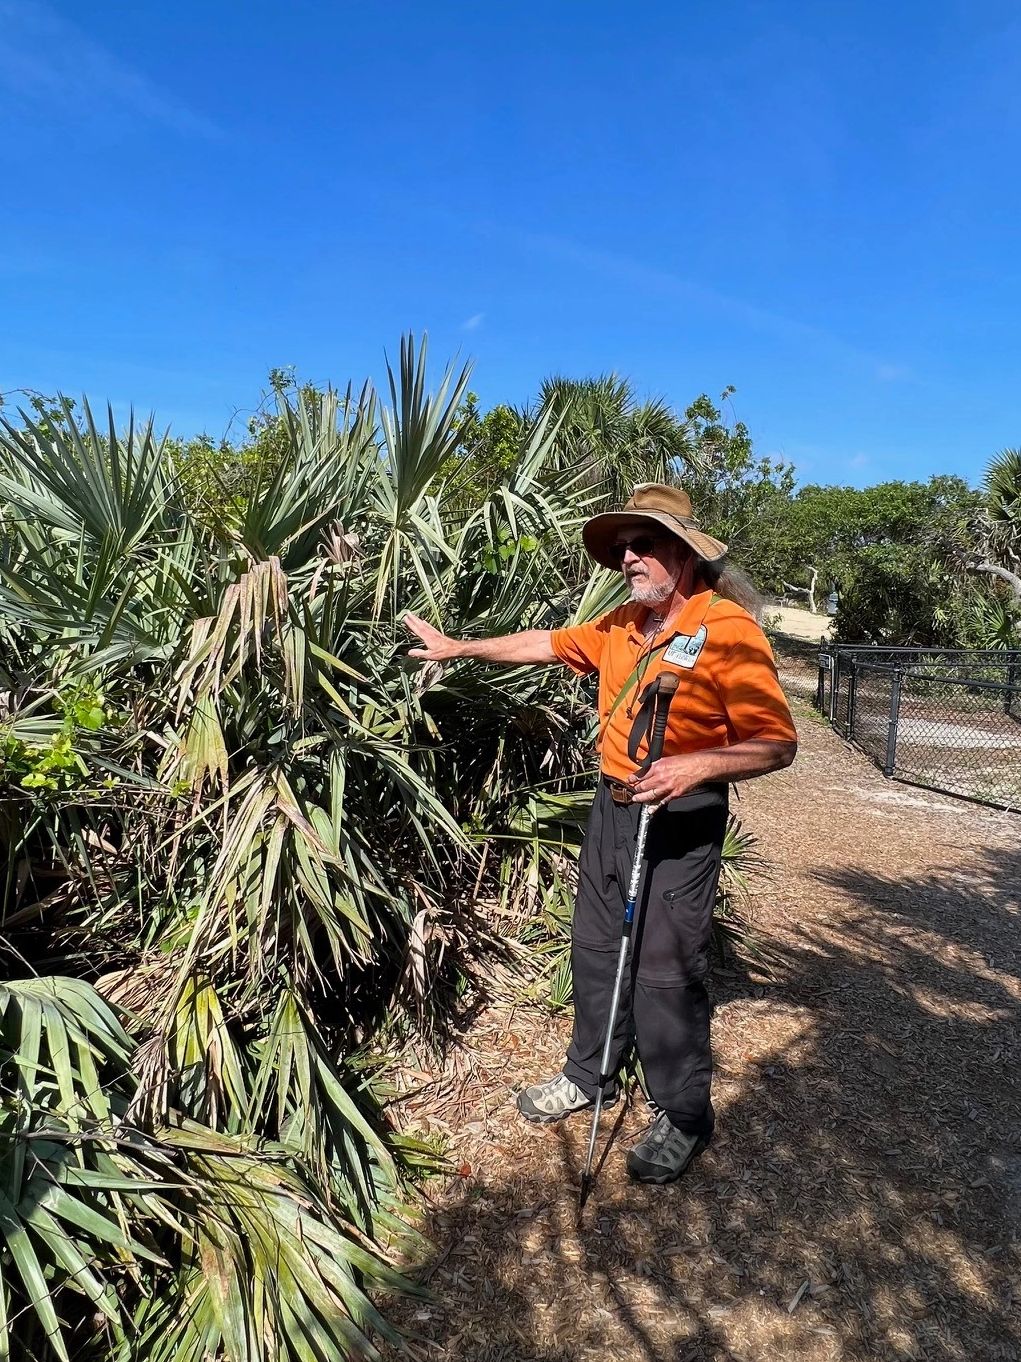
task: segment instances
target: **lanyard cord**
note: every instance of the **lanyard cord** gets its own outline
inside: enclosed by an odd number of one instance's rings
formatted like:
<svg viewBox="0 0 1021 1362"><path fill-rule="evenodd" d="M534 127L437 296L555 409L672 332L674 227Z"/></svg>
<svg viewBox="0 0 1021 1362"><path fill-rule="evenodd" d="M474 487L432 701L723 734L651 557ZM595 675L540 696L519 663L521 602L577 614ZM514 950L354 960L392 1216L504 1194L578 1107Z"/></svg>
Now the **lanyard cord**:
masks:
<svg viewBox="0 0 1021 1362"><path fill-rule="evenodd" d="M632 721L634 717L633 704L640 693L645 674L654 657L665 652L678 634L674 631L664 642L656 646L652 646L659 634L654 635L643 642L643 650L640 654L635 666L618 693L600 730L600 741L605 733L615 713L623 701L626 694L630 691L630 698L625 709L625 716ZM723 598L714 592L697 622L694 633L702 626L710 609Z"/></svg>
<svg viewBox="0 0 1021 1362"><path fill-rule="evenodd" d="M647 655L639 657L639 661L626 680L618 693L600 730L600 740L614 715L632 686L637 682L641 681L652 659L656 654L665 652L672 639L667 641L652 649ZM626 712L630 716L630 703Z"/></svg>
<svg viewBox="0 0 1021 1362"><path fill-rule="evenodd" d="M655 653L664 650L671 640L658 649L653 646L658 635L654 635L643 643L643 649L647 649L640 654L634 670L635 682L625 710L627 720L634 720L633 704L640 694L645 675Z"/></svg>

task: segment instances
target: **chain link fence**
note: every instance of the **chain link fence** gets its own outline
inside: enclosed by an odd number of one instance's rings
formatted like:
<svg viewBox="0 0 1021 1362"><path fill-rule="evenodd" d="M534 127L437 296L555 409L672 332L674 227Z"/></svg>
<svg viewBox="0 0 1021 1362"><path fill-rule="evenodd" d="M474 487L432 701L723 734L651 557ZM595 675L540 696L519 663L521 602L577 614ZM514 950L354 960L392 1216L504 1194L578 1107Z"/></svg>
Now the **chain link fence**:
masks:
<svg viewBox="0 0 1021 1362"><path fill-rule="evenodd" d="M888 776L1006 808L1021 808L1021 652L833 646L819 651L816 704L841 735L874 758Z"/></svg>

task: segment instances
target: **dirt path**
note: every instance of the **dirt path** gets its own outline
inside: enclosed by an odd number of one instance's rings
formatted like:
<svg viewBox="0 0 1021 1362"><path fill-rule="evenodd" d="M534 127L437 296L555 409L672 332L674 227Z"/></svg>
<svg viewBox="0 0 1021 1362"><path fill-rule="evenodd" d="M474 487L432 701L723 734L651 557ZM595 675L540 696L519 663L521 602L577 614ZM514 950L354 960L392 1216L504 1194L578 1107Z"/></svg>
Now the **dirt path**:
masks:
<svg viewBox="0 0 1021 1362"><path fill-rule="evenodd" d="M813 614L808 610L795 607L767 604L764 611L769 623L773 629L796 639L808 641L818 644L822 636L827 638L832 635L834 624L833 617L823 614Z"/></svg>
<svg viewBox="0 0 1021 1362"><path fill-rule="evenodd" d="M436 1301L407 1307L403 1322L418 1332L417 1356L483 1362L747 1362L902 1359L1021 1359L1021 1113L1018 1036L1021 995L1021 819L893 785L801 708L802 755L791 770L746 788L739 810L772 864L768 878L756 877L756 924L780 957L772 983L732 975L718 981L715 1020L717 1139L680 1184L663 1189L630 1186L623 1167L627 1147L646 1121L638 1106L623 1117L580 1230L575 1228L576 1184L586 1133L585 1118L543 1130L527 1127L513 1112L515 1090L558 1069L569 1025L532 1010L494 1010L481 1019L443 1077L413 1109L447 1139L461 1176L430 1186L425 1228L438 1250L425 1274Z"/></svg>

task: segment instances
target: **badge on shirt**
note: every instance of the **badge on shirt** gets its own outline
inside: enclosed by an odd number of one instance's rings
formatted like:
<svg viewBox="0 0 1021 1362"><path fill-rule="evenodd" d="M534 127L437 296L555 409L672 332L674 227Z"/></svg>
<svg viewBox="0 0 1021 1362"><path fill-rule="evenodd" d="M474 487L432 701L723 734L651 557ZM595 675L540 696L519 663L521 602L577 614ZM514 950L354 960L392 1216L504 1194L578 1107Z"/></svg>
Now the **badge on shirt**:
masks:
<svg viewBox="0 0 1021 1362"><path fill-rule="evenodd" d="M664 655L663 661L686 669L690 669L694 667L706 641L707 635L707 629L703 624L694 635L675 635Z"/></svg>

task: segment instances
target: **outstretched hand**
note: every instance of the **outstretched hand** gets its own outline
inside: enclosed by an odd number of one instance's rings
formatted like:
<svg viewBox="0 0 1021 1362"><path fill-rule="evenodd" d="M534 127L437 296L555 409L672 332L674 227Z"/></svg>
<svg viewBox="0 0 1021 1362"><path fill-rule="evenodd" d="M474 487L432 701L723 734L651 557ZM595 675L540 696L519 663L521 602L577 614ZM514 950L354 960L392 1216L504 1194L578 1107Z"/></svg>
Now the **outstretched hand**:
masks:
<svg viewBox="0 0 1021 1362"><path fill-rule="evenodd" d="M446 661L459 656L458 641L450 638L419 617L409 612L403 617L403 623L408 630L418 636L424 646L413 647L408 650L408 656L426 661Z"/></svg>

